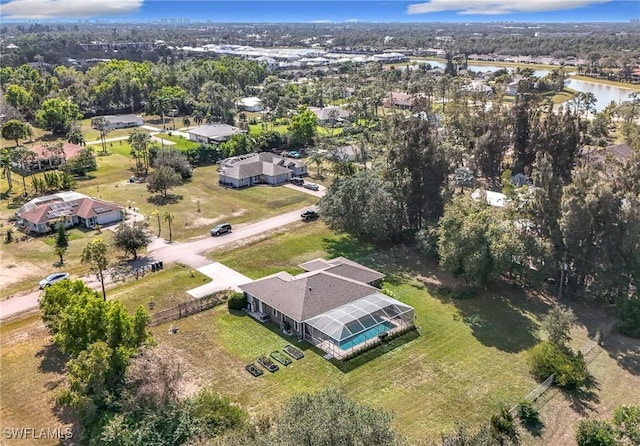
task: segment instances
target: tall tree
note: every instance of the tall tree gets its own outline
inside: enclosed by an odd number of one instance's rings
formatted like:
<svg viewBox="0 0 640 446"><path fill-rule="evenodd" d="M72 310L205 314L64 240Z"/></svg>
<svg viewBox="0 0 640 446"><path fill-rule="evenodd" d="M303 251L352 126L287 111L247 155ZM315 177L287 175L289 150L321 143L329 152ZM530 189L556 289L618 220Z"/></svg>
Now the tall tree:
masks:
<svg viewBox="0 0 640 446"><path fill-rule="evenodd" d="M32 135L32 130L28 123L15 119L11 119L3 124L1 132L2 138L6 140L15 141L15 145L17 148L20 139L26 139Z"/></svg>
<svg viewBox="0 0 640 446"><path fill-rule="evenodd" d="M103 298L106 301L105 278L105 274L108 267L108 255L109 247L102 239L98 238L88 243L83 250L81 257L81 262L84 264L89 264L95 274L101 283Z"/></svg>
<svg viewBox="0 0 640 446"><path fill-rule="evenodd" d="M59 264L62 265L64 264L64 256L68 250L69 244L69 240L67 232L65 226L66 221L63 219L62 221L58 222L57 227L55 242L54 250L55 254L59 257Z"/></svg>
<svg viewBox="0 0 640 446"><path fill-rule="evenodd" d="M36 114L36 121L43 129L50 130L55 134L65 134L70 130L72 123L76 120L82 119L82 114L78 105L74 103L69 99L55 98L45 100L42 104L41 108Z"/></svg>
<svg viewBox="0 0 640 446"><path fill-rule="evenodd" d="M144 167L145 177L148 173L149 165L149 153L148 149L151 138L149 134L141 130L135 130L129 134L128 142L131 146L131 151L136 161L136 167L138 175Z"/></svg>
<svg viewBox="0 0 640 446"><path fill-rule="evenodd" d="M131 225L121 223L115 233L113 241L114 247L132 255L135 261L138 257L137 253L139 250L147 247L151 241L149 235L141 223L135 223Z"/></svg>
<svg viewBox="0 0 640 446"><path fill-rule="evenodd" d="M312 144L316 132L317 116L305 106L301 106L291 120L291 124L289 128L289 135L291 143L295 145L307 146Z"/></svg>
<svg viewBox="0 0 640 446"><path fill-rule="evenodd" d="M172 240L172 222L174 221L175 217L174 215L168 212L164 212L164 220L167 222L169 231L169 241L171 244Z"/></svg>
<svg viewBox="0 0 640 446"><path fill-rule="evenodd" d="M179 173L174 170L173 168L165 166L160 166L151 173L147 179L147 189L151 192L161 192L166 199L168 190L182 184L182 179Z"/></svg>
<svg viewBox="0 0 640 446"><path fill-rule="evenodd" d="M105 117L99 116L101 117L95 117L91 119L91 125L93 129L98 129L102 147L102 154L105 155L107 154L106 135L112 130L109 122Z"/></svg>

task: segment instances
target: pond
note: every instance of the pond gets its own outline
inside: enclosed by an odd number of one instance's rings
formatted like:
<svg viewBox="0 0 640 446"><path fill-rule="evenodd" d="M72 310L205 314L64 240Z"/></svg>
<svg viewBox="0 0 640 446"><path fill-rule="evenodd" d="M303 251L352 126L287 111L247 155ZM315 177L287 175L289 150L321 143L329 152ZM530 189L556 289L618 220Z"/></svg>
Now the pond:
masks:
<svg viewBox="0 0 640 446"><path fill-rule="evenodd" d="M574 79L570 79L566 82L566 86L577 91L588 93L593 93L597 100L596 109L598 112L603 110L611 101L615 101L617 103L624 101L629 100L629 95L635 91L631 89L592 82L590 82Z"/></svg>
<svg viewBox="0 0 640 446"><path fill-rule="evenodd" d="M468 63L468 69L477 72L497 71L503 69L507 69L509 72L515 68L511 66L479 65ZM410 62L417 63L426 63L430 64L434 68L440 68L444 69L447 64L439 61L429 60L413 60ZM534 69L533 75L537 77L542 77L547 75L551 71L547 69ZM527 65L523 65L516 68L532 68L525 66Z"/></svg>

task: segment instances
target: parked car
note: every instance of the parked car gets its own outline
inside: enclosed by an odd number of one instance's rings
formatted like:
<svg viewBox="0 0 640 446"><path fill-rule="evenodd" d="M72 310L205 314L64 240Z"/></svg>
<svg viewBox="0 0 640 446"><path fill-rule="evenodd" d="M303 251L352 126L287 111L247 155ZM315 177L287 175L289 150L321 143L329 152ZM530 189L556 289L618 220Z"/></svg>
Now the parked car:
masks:
<svg viewBox="0 0 640 446"><path fill-rule="evenodd" d="M297 151L290 151L287 156L292 158L299 159L301 158L301 154Z"/></svg>
<svg viewBox="0 0 640 446"><path fill-rule="evenodd" d="M303 187L312 190L317 191L319 190L319 186L317 184L313 183L310 183L308 182L303 184Z"/></svg>
<svg viewBox="0 0 640 446"><path fill-rule="evenodd" d="M302 217L303 221L307 221L315 219L319 217L319 215L317 211L313 210L308 210L301 214L301 219Z"/></svg>
<svg viewBox="0 0 640 446"><path fill-rule="evenodd" d="M64 272L66 273L57 273L51 274L44 279L42 279L39 283L39 289L43 289L53 284L62 280L70 278L69 277L69 273Z"/></svg>
<svg viewBox="0 0 640 446"><path fill-rule="evenodd" d="M290 180L290 182L296 185L301 186L304 184L304 180L302 178L298 177L292 177Z"/></svg>
<svg viewBox="0 0 640 446"><path fill-rule="evenodd" d="M218 236L226 233L231 232L232 227L231 225L227 223L223 223L216 226L210 231L212 236Z"/></svg>

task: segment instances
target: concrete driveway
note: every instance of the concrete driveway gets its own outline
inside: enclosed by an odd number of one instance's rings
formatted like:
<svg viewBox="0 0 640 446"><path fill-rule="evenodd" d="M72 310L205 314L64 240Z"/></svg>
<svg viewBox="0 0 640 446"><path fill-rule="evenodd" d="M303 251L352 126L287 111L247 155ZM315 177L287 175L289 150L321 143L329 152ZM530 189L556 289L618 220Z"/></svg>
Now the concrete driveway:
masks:
<svg viewBox="0 0 640 446"><path fill-rule="evenodd" d="M195 298L200 298L218 291L230 289L236 291L240 291L238 286L252 281L251 279L224 265L218 262L215 262L196 269L211 278L212 282L187 291L188 294Z"/></svg>

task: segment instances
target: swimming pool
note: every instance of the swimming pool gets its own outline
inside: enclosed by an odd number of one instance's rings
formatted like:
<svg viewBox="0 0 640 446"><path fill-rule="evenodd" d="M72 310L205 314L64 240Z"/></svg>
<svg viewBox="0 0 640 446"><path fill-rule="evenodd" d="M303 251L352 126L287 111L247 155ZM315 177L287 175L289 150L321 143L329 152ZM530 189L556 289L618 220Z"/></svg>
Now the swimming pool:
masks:
<svg viewBox="0 0 640 446"><path fill-rule="evenodd" d="M360 333L353 337L347 338L338 344L342 350L347 350L356 346L368 340L375 338L379 335L388 331L396 326L390 322L386 321L380 324Z"/></svg>

